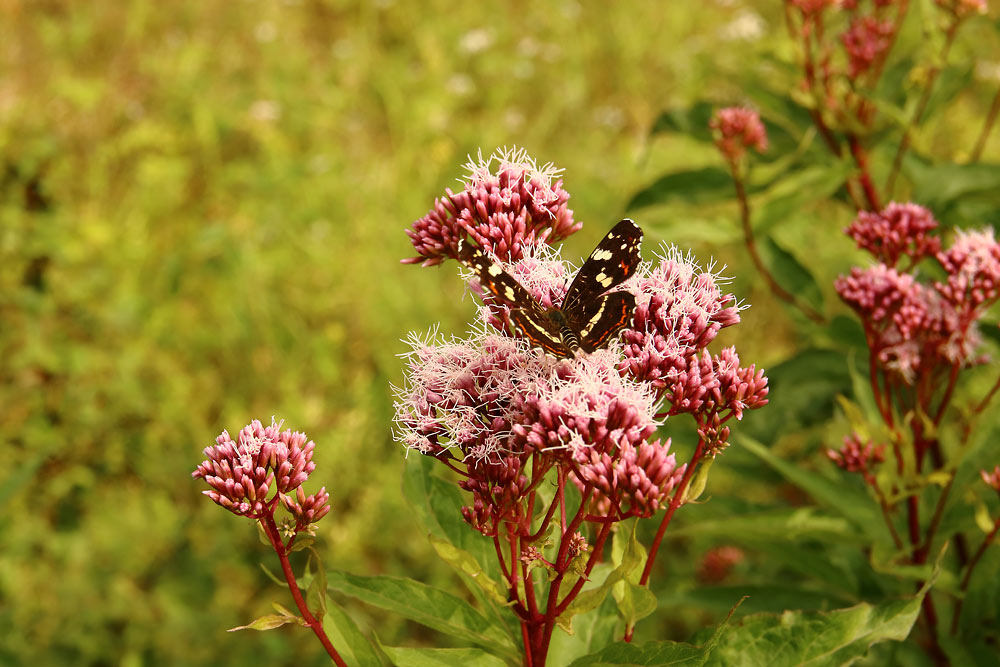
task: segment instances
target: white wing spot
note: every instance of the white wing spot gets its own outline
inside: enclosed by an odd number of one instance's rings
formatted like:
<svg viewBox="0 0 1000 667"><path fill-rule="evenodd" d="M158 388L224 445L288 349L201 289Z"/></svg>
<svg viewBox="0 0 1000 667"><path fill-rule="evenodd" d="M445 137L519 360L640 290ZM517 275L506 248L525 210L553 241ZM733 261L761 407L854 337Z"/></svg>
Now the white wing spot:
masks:
<svg viewBox="0 0 1000 667"><path fill-rule="evenodd" d="M601 304L600 308L594 316L582 330L581 333L582 336L587 336L600 319L606 304L606 300L605 302Z"/></svg>
<svg viewBox="0 0 1000 667"><path fill-rule="evenodd" d="M510 286L506 286L504 294L507 301L515 301L515 295L514 291Z"/></svg>
<svg viewBox="0 0 1000 667"><path fill-rule="evenodd" d="M591 255L591 259L602 261L607 260L612 258L612 252L608 250L599 248Z"/></svg>
<svg viewBox="0 0 1000 667"><path fill-rule="evenodd" d="M503 271L502 267L498 264L493 264L489 266L488 271L489 275L495 277L500 275Z"/></svg>
<svg viewBox="0 0 1000 667"><path fill-rule="evenodd" d="M609 287L613 281L613 277L607 276L603 271L595 277L595 280L605 288Z"/></svg>

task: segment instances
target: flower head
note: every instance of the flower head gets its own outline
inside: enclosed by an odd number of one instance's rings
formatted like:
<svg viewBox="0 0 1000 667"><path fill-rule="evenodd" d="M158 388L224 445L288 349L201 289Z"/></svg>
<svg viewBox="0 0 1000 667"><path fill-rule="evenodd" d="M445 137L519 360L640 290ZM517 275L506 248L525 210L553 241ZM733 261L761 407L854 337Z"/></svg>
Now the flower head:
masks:
<svg viewBox="0 0 1000 667"><path fill-rule="evenodd" d="M745 153L748 148L752 148L759 153L766 152L768 145L766 130L757 112L747 108L735 107L728 107L716 111L710 123L710 127L715 133L716 137L715 141L716 145L725 158L731 162L737 162Z"/></svg>
<svg viewBox="0 0 1000 667"><path fill-rule="evenodd" d="M857 242L858 247L869 251L880 261L890 267L896 266L901 257L908 256L913 263L938 252L941 246L939 238L928 235L939 226L929 209L911 203L901 204L892 202L880 212L859 211L856 220L844 231Z"/></svg>
<svg viewBox="0 0 1000 667"><path fill-rule="evenodd" d="M855 78L867 72L880 61L891 45L894 28L893 22L889 20L880 20L872 16L858 16L852 20L847 31L842 34L841 38L849 63L849 76Z"/></svg>
<svg viewBox="0 0 1000 667"><path fill-rule="evenodd" d="M203 478L212 489L202 492L219 505L238 515L259 519L273 511L275 499L279 498L291 510L290 504L302 509L296 517L302 526L317 520L327 513L328 496L324 490L307 500L301 487L315 468L312 458L315 443L307 440L306 434L287 429L281 432L281 424L272 420L271 425L266 427L256 419L242 429L234 441L226 430L216 438L216 444L203 450L207 457L191 475L195 478ZM289 498L294 493L300 498L297 504Z"/></svg>
<svg viewBox="0 0 1000 667"><path fill-rule="evenodd" d="M471 160L466 166L469 172L463 189L456 193L447 188L444 197L436 199L432 210L415 222L407 232L419 256L403 260L404 263L438 264L448 257L456 258L458 240L470 235L477 245L491 252L502 260L516 260L522 257L524 243L554 243L579 230L582 225L574 220L572 211L566 205L569 196L558 177L561 171L550 164L539 166L522 150L499 150L486 160L480 153L477 161Z"/></svg>
<svg viewBox="0 0 1000 667"><path fill-rule="evenodd" d="M843 446L838 450L828 449L826 454L837 466L849 472L867 473L873 466L885 461L885 444L877 444L870 440L862 441L861 436L855 432L845 438Z"/></svg>

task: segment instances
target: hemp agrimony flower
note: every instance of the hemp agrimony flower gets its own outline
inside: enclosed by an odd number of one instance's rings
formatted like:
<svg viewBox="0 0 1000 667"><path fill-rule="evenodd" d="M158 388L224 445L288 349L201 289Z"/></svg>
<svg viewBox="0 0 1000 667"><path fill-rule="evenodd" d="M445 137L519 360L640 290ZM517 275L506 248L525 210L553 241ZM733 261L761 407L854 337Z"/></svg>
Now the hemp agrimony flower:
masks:
<svg viewBox="0 0 1000 667"><path fill-rule="evenodd" d="M462 245L464 262L474 267L463 274L483 302L471 333L462 338L411 335L403 384L395 389L396 435L406 448L437 459L459 476L459 486L471 495L461 514L470 527L493 540L513 611L521 618L526 651L541 665L555 624L569 608L602 557L612 526L630 517L645 518L667 509L639 583L645 586L663 531L676 509L690 499L684 493L696 468L726 448L730 420L767 403L767 379L752 366L742 367L733 347L714 355L706 349L721 328L738 324L740 308L732 295L722 292L722 279L670 247L652 264L638 260L639 229L629 221L621 242L635 251L616 282L594 268L595 279L626 292L617 302L632 304L623 330L589 353L579 349L561 359L534 348L519 334L524 315L512 312L531 306L540 313L563 308L574 271L549 244L580 228L565 205L568 194L537 174L558 174L550 165L539 171L524 153L504 151L474 166L465 193L449 193L407 232L427 266L459 255L460 242L475 245L474 254ZM689 462L679 464L670 440L655 437L662 420L683 413L695 418L699 441ZM609 235L591 256L587 271L614 258L618 235ZM588 303L577 304L595 324L601 311ZM745 140L759 148L764 140L750 128ZM533 569L547 570L547 578L532 579ZM601 291L586 291L600 305Z"/></svg>

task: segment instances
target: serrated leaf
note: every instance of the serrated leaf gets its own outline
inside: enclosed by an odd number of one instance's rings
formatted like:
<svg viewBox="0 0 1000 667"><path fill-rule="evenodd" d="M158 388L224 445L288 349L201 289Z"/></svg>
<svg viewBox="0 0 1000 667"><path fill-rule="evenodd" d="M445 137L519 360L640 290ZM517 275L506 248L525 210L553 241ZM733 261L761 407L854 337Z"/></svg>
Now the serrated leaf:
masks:
<svg viewBox="0 0 1000 667"><path fill-rule="evenodd" d="M864 603L845 609L828 612L810 612L788 611L780 615L756 615L742 618L738 627L726 634L706 664L723 666L766 665L773 667L847 665L864 656L875 643L890 640L901 641L906 638L919 615L923 593L905 601L894 601L876 605Z"/></svg>
<svg viewBox="0 0 1000 667"><path fill-rule="evenodd" d="M260 631L270 630L291 623L306 624L295 616L291 616L275 614L271 614L260 617L249 624L243 626L239 626L229 629L228 632L233 632L248 629Z"/></svg>
<svg viewBox="0 0 1000 667"><path fill-rule="evenodd" d="M332 570L327 573L329 588L375 606L384 609L451 636L486 647L500 654L516 658L518 653L513 640L503 629L486 617L464 600L450 593L407 578L384 576L363 577L340 571Z"/></svg>

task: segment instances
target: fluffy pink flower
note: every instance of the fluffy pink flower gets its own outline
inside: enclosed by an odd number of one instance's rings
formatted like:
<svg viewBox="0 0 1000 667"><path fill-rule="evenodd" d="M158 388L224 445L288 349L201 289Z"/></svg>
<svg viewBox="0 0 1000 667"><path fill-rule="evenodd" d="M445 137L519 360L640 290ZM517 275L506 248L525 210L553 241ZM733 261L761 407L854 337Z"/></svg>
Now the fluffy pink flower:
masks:
<svg viewBox="0 0 1000 667"><path fill-rule="evenodd" d="M716 137L715 141L716 145L725 158L731 162L739 161L749 147L760 153L766 152L768 146L768 142L765 128L757 112L748 108L734 107L728 107L716 111L710 122L710 127L715 133Z"/></svg>
<svg viewBox="0 0 1000 667"><path fill-rule="evenodd" d="M902 256L908 256L913 263L938 252L941 246L938 237L928 235L939 226L929 209L911 203L901 204L892 202L879 213L864 211L860 211L857 217L845 231L857 243L858 247L867 250L879 260L889 267L895 267Z"/></svg>
<svg viewBox="0 0 1000 667"><path fill-rule="evenodd" d="M848 29L841 37L849 62L849 76L855 78L866 72L879 61L890 46L892 42L891 38L894 30L892 21L886 20L880 20L872 16L859 16L852 20Z"/></svg>
<svg viewBox="0 0 1000 667"><path fill-rule="evenodd" d="M522 246L526 243L552 243L563 239L581 228L582 224L574 221L572 212L566 205L569 195L562 187L562 179L556 180L561 171L548 164L539 167L523 150L504 150L496 151L489 159L478 158L478 162L471 161L466 166L469 172L464 189L457 193L446 188L446 195L436 200L431 211L415 222L407 233L419 256L401 260L405 263L437 264L449 257L456 258L458 241L470 235L475 243L503 260L516 260L522 258Z"/></svg>

